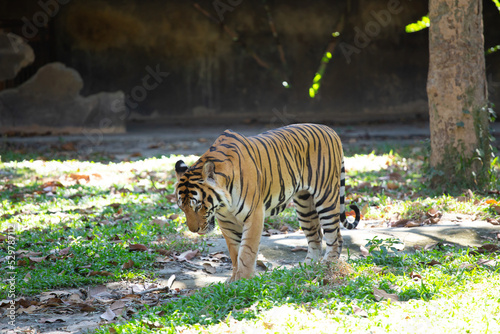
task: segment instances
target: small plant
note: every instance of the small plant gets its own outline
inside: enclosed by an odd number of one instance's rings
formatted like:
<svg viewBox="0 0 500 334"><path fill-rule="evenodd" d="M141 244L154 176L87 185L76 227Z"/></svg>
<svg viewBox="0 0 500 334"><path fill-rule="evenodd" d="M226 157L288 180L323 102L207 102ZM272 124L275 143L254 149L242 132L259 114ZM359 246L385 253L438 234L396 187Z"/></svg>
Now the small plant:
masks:
<svg viewBox="0 0 500 334"><path fill-rule="evenodd" d="M399 245L404 245L403 242L396 238L381 239L377 236L367 242L365 246L368 252L373 259L374 263L379 264L383 264L388 262L390 257L392 256L390 252L394 253L400 250L394 246Z"/></svg>

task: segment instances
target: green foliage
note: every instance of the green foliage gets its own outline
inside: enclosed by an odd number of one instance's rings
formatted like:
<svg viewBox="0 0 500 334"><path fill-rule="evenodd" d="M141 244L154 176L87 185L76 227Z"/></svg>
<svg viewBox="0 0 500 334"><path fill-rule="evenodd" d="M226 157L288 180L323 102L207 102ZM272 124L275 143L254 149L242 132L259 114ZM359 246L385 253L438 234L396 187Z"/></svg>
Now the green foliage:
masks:
<svg viewBox="0 0 500 334"><path fill-rule="evenodd" d="M500 1L498 0L492 0L493 2L496 6L500 13Z"/></svg>
<svg viewBox="0 0 500 334"><path fill-rule="evenodd" d="M496 52L500 50L500 45L498 45L491 47L487 48L486 53L485 51L485 55L489 55Z"/></svg>
<svg viewBox="0 0 500 334"><path fill-rule="evenodd" d="M139 280L155 278L154 262L156 249L182 251L195 248L205 250L207 242L205 238L190 238L182 234L186 231L182 215L167 196L172 193L175 181L172 170L176 157L121 163L108 162L104 164L73 160L52 161L24 160L24 155L2 152L0 188L0 230L16 224L16 249L22 262L16 269L17 293L28 295L59 287L74 287L117 280ZM290 270L281 268L252 279L229 284L214 284L184 298L164 296L163 305L155 308L147 308L132 319L113 326L120 333L177 332L181 326L196 331L211 331L214 326L231 327L234 322L262 324L271 321L266 318L272 310L285 308L288 316L312 318L317 313L346 332L363 328L364 332L384 331L394 325L383 320L394 306L409 305L431 312L432 308L424 304L466 292L470 284L495 280L500 269L498 263L488 266L477 264L481 260L494 260L496 255L479 255L462 248L440 245L432 249L406 253L400 252L399 240L374 238L366 246L370 254L365 258L350 258L353 274L332 279L332 268L323 265L303 266ZM347 192L347 201L362 204L364 217L387 220L396 212L410 219L419 219L432 209L450 212L473 214L480 219L497 214L488 202L492 197L479 192L464 202L449 194L444 195L428 187L428 176L422 172L426 154L421 143L408 145L393 144L349 146L345 148L350 188ZM278 229L285 224L299 229L293 208L287 208L284 212L266 222L267 226ZM409 303L397 304L377 300L375 288ZM44 183L58 179L65 185L50 192L44 190ZM130 252L130 244L142 244L149 248L151 252ZM299 322L290 318L286 330L276 328L277 332L295 331ZM70 180L73 173L92 177L90 182ZM7 264L0 264L0 280L4 282ZM33 259L20 257L23 252L39 252ZM122 270L122 265L131 259L135 264L132 268ZM356 315L358 308L367 312L367 319ZM4 298L7 286L1 283L0 298ZM497 159L492 159L497 174L500 167ZM154 218L168 223L161 225L153 224ZM0 242L0 258L7 255ZM102 274L90 276L91 272L109 273L110 277ZM311 326L319 321L315 318L305 324ZM101 180L91 174L102 174ZM97 332L107 332L111 330L102 328ZM416 273L423 278L416 281ZM500 291L500 283L494 286Z"/></svg>
<svg viewBox="0 0 500 334"><path fill-rule="evenodd" d="M34 160L5 162L0 164L4 178L0 182L0 231L14 228L16 259L16 294L30 295L58 287L76 287L88 284L96 284L108 281L128 279L142 279L149 276L156 258L155 249L182 251L195 248L206 249L206 239L191 240L181 234L185 229L182 217L167 219L180 212L165 195L173 193L173 175L164 175L165 163L155 159L151 159L147 162L105 164L67 160L63 162ZM8 260L0 263L0 280L4 282L7 272ZM129 251L130 244L142 244L151 251ZM0 257L5 256L7 251L5 244L0 242ZM1 284L0 289L0 298L5 298L7 285ZM135 265L131 268L122 270L122 265L131 260ZM71 175L79 175L83 181L75 182ZM67 185L51 186L58 179ZM170 169L176 157L166 161ZM152 185L155 178L154 185L163 188L160 192ZM158 224L152 222L155 218L164 223ZM158 170L150 170L157 163ZM114 177L117 181L112 183L108 180ZM5 161L9 154L2 154ZM11 158L20 159L13 154Z"/></svg>
<svg viewBox="0 0 500 334"><path fill-rule="evenodd" d="M427 14L427 16L423 16L419 21L410 24L405 27L405 31L408 33L412 33L420 31L429 27L430 25L430 20L428 16Z"/></svg>
<svg viewBox="0 0 500 334"><path fill-rule="evenodd" d="M399 239L395 238L379 239L376 235L373 239L369 240L365 246L367 248L369 255L372 259L374 264L385 264L391 259L391 255L399 250L395 245L404 245Z"/></svg>
<svg viewBox="0 0 500 334"><path fill-rule="evenodd" d="M406 33L412 33L420 31L429 27L430 23L429 14L426 14L428 15L422 17L421 20L417 21L417 22L406 25L405 29ZM491 48L486 51L486 55L497 51L500 47L500 46L496 46L496 47ZM498 0L492 0L495 5L499 11L500 13L500 1Z"/></svg>

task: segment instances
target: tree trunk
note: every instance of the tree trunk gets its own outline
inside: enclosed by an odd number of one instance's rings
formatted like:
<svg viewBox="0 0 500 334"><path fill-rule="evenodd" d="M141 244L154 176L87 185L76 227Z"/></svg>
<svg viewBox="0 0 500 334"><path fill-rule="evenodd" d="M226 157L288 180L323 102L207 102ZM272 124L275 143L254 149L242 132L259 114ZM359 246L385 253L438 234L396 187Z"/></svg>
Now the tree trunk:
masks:
<svg viewBox="0 0 500 334"><path fill-rule="evenodd" d="M429 104L431 140L431 166L436 172L434 176L439 176L434 179L443 184L451 183L458 186L479 188L488 183L491 154L489 128L489 115L487 105L487 91L485 71L482 7L482 0L430 0L429 5L430 20L429 41L430 59L427 89Z"/></svg>

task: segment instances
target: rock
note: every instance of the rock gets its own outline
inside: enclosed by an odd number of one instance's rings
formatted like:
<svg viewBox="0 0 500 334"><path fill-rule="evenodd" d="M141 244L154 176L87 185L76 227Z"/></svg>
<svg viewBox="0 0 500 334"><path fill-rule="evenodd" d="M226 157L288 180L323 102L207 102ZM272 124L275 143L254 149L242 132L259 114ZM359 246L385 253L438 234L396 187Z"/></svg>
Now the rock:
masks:
<svg viewBox="0 0 500 334"><path fill-rule="evenodd" d="M125 133L124 116L123 109L125 105L125 94L120 91L112 93L100 93L86 97L81 96L80 92L83 87L83 81L78 72L60 63L51 63L41 67L34 76L18 87L0 92L0 133L11 135L28 134L62 134L66 133L79 134L84 134L96 129L101 133Z"/></svg>
<svg viewBox="0 0 500 334"><path fill-rule="evenodd" d="M32 48L19 36L12 33L6 33L0 32L0 80L9 80L15 78L20 70L34 62L35 56Z"/></svg>

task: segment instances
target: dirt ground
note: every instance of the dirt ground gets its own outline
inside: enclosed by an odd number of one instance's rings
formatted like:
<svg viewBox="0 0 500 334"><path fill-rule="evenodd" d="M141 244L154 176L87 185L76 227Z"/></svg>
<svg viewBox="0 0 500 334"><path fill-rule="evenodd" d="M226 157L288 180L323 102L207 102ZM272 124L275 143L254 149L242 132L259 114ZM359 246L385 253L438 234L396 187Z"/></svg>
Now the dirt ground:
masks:
<svg viewBox="0 0 500 334"><path fill-rule="evenodd" d="M63 301L58 306L38 310L30 314L16 314L16 333L46 333L56 334L81 333L116 320L118 315L129 316L146 304L153 306L168 302L172 299L191 294L194 290L214 283L223 282L230 278L232 269L223 237L209 240L208 254L200 255L185 261L166 261L154 274L155 279L148 282L112 282L104 285L82 287L78 289L64 289L45 292L40 298L55 298ZM371 227L379 226L381 222L364 220L356 230L343 230L344 246L342 257L361 257L360 247L375 236L382 238L397 238L405 244L405 251L412 251L416 248L439 242L469 246L479 246L487 240L496 240L500 228L483 221L472 221L473 217L462 215L445 215L437 225L409 228ZM257 272L262 272L279 267L292 267L304 260L307 246L306 239L301 231L287 232L269 231L270 236L262 236ZM78 297L83 304L92 305L91 309L69 307L67 301ZM0 331L5 334L8 327L4 318L0 324ZM171 288L142 294L147 290L161 289L167 286Z"/></svg>
<svg viewBox="0 0 500 334"><path fill-rule="evenodd" d="M29 314L16 314L16 332L7 332L9 318L0 319L0 332L6 333L81 333L117 319L119 313L126 318L145 305L158 305L191 293L195 289L214 283L225 281L232 274L225 241L221 238L210 239L208 253L183 261L165 261L157 270L151 282L115 282L100 286L86 287L45 292L42 297L56 299L56 306L37 310ZM13 138L2 138L4 145L22 145L30 150L45 150L55 142L72 142L82 155L94 152L105 152L113 154L117 160L128 159L139 151L141 158L163 154L202 154L226 127L161 129L135 125L127 135L103 135L98 133L84 134L80 136ZM384 222L363 221L356 230L343 230L344 242L343 256L360 257L360 247L375 236L383 238L395 237L404 242L406 252L433 243L441 242L478 247L486 240L496 240L499 227L466 215L445 215L437 225L408 228L387 228ZM270 235L262 237L259 260L258 272L268 269L294 266L305 258L307 243L301 231L280 232L270 231ZM342 127L337 130L346 144L369 144L375 141L421 141L429 136L428 124L421 124ZM247 135L259 133L267 128L260 126L241 126L234 129ZM80 300L82 305L92 302L93 308L73 308L66 302L72 298ZM161 290L147 292L152 289ZM499 125L496 133L500 132Z"/></svg>

